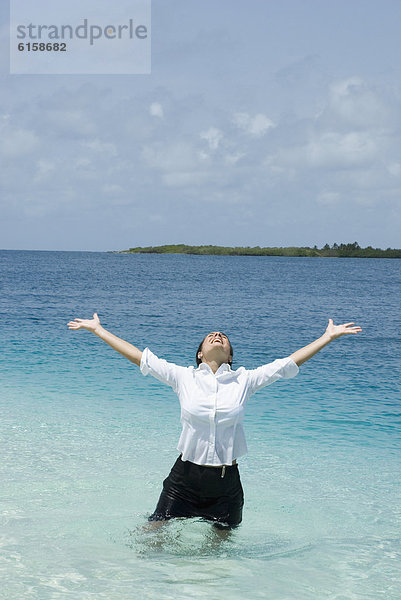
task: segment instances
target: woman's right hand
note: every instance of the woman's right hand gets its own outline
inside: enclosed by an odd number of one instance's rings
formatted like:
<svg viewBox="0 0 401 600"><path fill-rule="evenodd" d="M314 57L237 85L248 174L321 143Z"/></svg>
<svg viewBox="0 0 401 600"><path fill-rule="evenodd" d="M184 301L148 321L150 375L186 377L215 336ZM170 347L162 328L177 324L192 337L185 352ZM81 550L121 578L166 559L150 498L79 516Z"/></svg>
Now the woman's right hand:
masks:
<svg viewBox="0 0 401 600"><path fill-rule="evenodd" d="M142 351L128 342L116 336L102 327L99 320L97 313L93 313L93 319L81 319L77 318L67 324L70 330L86 329L93 332L101 339L111 346L115 350L135 364L140 366L142 355Z"/></svg>
<svg viewBox="0 0 401 600"><path fill-rule="evenodd" d="M93 319L81 319L77 318L67 324L68 328L74 330L85 329L89 331L95 332L97 328L101 327L97 313L93 313Z"/></svg>

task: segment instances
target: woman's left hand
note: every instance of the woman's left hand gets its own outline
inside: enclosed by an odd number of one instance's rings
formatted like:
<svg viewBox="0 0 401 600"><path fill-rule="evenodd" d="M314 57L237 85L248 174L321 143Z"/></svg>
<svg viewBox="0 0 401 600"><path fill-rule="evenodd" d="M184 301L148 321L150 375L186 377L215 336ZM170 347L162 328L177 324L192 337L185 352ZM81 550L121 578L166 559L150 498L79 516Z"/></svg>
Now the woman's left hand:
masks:
<svg viewBox="0 0 401 600"><path fill-rule="evenodd" d="M361 332L362 328L358 326L355 326L355 323L351 322L339 325L334 325L333 320L329 318L329 322L325 334L330 337L331 341L343 335L351 334L355 334Z"/></svg>
<svg viewBox="0 0 401 600"><path fill-rule="evenodd" d="M339 325L334 325L332 319L329 319L329 322L325 332L321 337L308 345L300 349L291 355L290 358L299 366L308 360L324 347L332 341L343 335L359 333L362 329L361 327L357 326L352 322Z"/></svg>

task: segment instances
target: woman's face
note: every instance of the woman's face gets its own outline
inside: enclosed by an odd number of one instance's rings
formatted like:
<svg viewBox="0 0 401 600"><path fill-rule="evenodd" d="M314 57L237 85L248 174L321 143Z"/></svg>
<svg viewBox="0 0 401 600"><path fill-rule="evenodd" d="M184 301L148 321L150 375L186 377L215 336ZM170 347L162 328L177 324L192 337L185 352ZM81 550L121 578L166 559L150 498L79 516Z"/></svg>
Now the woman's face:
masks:
<svg viewBox="0 0 401 600"><path fill-rule="evenodd" d="M216 360L221 363L226 362L230 362L230 357L232 360L229 338L223 333L218 331L209 333L205 338L203 342L201 351L198 355L199 358L205 362L212 360Z"/></svg>

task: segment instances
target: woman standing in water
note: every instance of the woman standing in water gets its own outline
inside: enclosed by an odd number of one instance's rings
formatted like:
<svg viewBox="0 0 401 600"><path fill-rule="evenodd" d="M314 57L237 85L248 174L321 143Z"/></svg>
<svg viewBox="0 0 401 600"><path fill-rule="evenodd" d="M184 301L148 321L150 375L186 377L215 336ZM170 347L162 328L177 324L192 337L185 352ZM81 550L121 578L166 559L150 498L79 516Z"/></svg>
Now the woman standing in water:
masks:
<svg viewBox="0 0 401 600"><path fill-rule="evenodd" d="M200 517L211 521L219 528L234 528L242 521L243 493L236 459L248 452L242 424L246 403L251 394L279 379L293 378L299 371L299 366L308 360L329 343L341 336L360 332L361 328L353 323L334 325L331 318L324 334L316 340L285 358L279 359L251 370L241 367L232 371L233 348L227 336L219 331L209 333L201 342L196 353L197 368L179 366L159 358L147 348L143 351L106 330L101 325L96 312L91 319L75 319L67 324L71 330L85 329L91 331L117 351L139 367L144 375L151 374L161 382L171 386L180 400L182 431L178 445L180 454L165 482L156 508L148 520L163 522L176 517Z"/></svg>

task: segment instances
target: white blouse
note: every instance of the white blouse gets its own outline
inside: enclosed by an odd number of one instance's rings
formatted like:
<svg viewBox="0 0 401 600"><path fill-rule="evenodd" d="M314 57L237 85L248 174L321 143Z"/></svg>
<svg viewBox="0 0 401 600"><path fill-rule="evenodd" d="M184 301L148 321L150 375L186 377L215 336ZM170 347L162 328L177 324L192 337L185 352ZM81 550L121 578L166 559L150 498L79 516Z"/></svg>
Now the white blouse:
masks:
<svg viewBox="0 0 401 600"><path fill-rule="evenodd" d="M244 408L250 395L262 388L280 379L292 378L299 373L298 366L290 357L279 359L249 371L243 367L234 370L226 363L221 365L215 375L208 364L201 363L197 369L192 366L183 367L159 358L147 348L143 351L140 368L143 375L151 374L160 381L171 386L178 396L180 402L182 430L177 449L182 455L182 461L187 460L200 465L231 465L233 460L247 453L247 447L243 427Z"/></svg>

